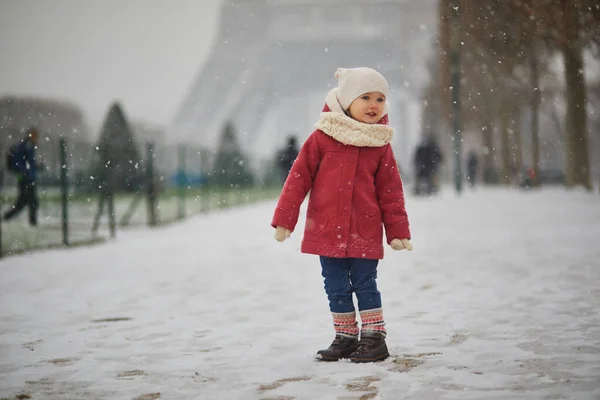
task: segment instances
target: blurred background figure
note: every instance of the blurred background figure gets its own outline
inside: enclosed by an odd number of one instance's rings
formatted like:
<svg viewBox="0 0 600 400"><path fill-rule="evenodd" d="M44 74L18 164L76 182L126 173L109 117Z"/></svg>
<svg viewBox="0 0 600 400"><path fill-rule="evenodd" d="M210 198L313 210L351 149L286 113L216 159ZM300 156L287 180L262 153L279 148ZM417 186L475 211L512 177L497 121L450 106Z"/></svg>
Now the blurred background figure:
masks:
<svg viewBox="0 0 600 400"><path fill-rule="evenodd" d="M477 176L477 170L478 162L477 155L475 151L471 150L469 153L467 160L467 179L469 182L470 187L474 187L476 182Z"/></svg>
<svg viewBox="0 0 600 400"><path fill-rule="evenodd" d="M21 210L27 206L29 211L29 222L31 226L37 226L37 217L38 199L36 191L37 167L35 156L36 147L38 139L38 130L33 127L28 129L26 133L19 143L11 146L6 156L6 170L17 175L18 195L15 203L4 215L4 220L8 220L16 216Z"/></svg>
<svg viewBox="0 0 600 400"><path fill-rule="evenodd" d="M439 167L443 159L436 139L434 135L429 135L424 140L416 149L414 159L415 183L414 192L417 196L423 194L430 195L436 193L439 187L438 177Z"/></svg>
<svg viewBox="0 0 600 400"><path fill-rule="evenodd" d="M523 179L521 186L525 188L530 188L534 186L536 181L537 181L537 174L534 168L528 168L526 173Z"/></svg>
<svg viewBox="0 0 600 400"><path fill-rule="evenodd" d="M290 134L287 139L287 142L284 148L282 148L279 152L278 158L280 170L281 175L282 183L284 183L294 162L298 155L299 151L296 135Z"/></svg>

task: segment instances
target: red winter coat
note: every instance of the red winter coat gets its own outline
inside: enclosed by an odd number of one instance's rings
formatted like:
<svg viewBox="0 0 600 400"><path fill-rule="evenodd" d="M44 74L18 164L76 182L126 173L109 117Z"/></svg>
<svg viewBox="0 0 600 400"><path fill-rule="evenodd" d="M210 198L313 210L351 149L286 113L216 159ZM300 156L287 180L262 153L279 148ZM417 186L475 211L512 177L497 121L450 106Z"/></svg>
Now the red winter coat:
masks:
<svg viewBox="0 0 600 400"><path fill-rule="evenodd" d="M358 258L383 259L383 226L385 226L388 245L393 239L411 239L404 198L402 183L390 143L377 147L361 147L344 144L317 128L309 137L302 147L285 183L272 220L272 227L282 226L293 232L298 220L300 206L310 190L304 236L301 248L301 252L336 258ZM387 125L387 115L378 123ZM330 111L327 105L323 111Z"/></svg>

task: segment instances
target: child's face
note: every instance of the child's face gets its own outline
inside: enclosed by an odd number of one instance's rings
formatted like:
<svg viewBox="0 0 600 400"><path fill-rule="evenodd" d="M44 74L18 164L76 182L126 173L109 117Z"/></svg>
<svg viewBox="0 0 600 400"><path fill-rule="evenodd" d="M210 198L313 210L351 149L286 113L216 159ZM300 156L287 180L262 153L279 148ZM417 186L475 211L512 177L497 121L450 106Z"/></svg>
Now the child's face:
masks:
<svg viewBox="0 0 600 400"><path fill-rule="evenodd" d="M357 121L369 124L376 124L383 116L386 99L385 94L378 92L370 92L362 95L355 99L351 104L348 110L349 112L349 116Z"/></svg>

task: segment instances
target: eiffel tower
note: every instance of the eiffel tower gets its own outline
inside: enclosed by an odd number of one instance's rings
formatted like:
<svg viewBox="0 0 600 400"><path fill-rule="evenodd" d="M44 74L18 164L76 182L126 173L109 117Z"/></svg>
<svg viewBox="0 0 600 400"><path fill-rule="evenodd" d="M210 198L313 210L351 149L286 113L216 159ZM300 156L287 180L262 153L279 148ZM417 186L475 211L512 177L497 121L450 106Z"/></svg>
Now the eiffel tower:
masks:
<svg viewBox="0 0 600 400"><path fill-rule="evenodd" d="M223 4L218 36L211 55L197 77L169 129L168 137L182 142L193 143L214 150L223 126L227 120L232 120L240 133L240 145L252 154L269 152L284 140L286 126L299 126L301 118L308 131L299 133L300 138L308 136L324 102L325 95L331 86L336 84L333 74L338 67L368 66L378 69L388 80L391 91L389 98L391 123L400 134L396 135L398 147L408 147L402 140L418 134L418 122L414 120L419 108L421 89L427 77L427 54L433 50L432 41L436 31L436 0L227 0ZM278 126L260 133L260 128L274 108L284 109L276 114ZM307 111L310 95L316 96L318 108Z"/></svg>

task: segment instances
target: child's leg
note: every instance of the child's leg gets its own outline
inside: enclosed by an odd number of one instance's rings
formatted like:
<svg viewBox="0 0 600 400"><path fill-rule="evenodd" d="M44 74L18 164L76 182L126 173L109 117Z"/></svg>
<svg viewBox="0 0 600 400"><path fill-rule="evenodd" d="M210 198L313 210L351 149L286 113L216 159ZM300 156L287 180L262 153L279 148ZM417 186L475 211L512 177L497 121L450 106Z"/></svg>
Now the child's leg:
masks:
<svg viewBox="0 0 600 400"><path fill-rule="evenodd" d="M384 360L390 355L385 341L386 333L382 310L381 297L376 285L377 269L378 260L362 259L352 259L350 273L353 290L357 297L362 324L361 328L360 341L356 350L347 357L353 362L372 362Z"/></svg>
<svg viewBox="0 0 600 400"><path fill-rule="evenodd" d="M332 314L336 336L329 348L317 351L317 358L324 361L336 361L347 357L358 349L358 335L359 331L352 296L352 289L350 281L350 265L347 259L342 259L330 258L321 256L322 274L324 278L325 288L329 300L330 310Z"/></svg>
<svg viewBox="0 0 600 400"><path fill-rule="evenodd" d="M376 284L378 260L368 259L351 259L350 277L353 291L357 297L358 305L362 323L362 332L377 332L381 333L385 336L386 332L382 309L381 295Z"/></svg>
<svg viewBox="0 0 600 400"><path fill-rule="evenodd" d="M352 287L350 281L350 266L348 259L332 258L320 256L322 268L322 275L324 278L324 285L329 301L330 310L332 314L336 334L353 337L358 336L358 328L356 320L355 310L352 298Z"/></svg>

